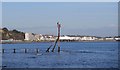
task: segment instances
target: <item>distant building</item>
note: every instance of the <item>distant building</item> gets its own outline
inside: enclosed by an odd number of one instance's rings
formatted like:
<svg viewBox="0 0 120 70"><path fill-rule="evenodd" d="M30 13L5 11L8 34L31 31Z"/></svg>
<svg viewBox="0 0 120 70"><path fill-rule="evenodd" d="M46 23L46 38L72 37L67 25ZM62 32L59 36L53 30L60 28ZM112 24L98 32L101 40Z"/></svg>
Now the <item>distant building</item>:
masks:
<svg viewBox="0 0 120 70"><path fill-rule="evenodd" d="M114 40L120 40L120 38L116 37L117 38L109 37L103 37L89 36L84 36L76 35L78 36L74 35L62 35L61 37L60 35L60 40L63 41L96 41L94 40L99 41L103 41L107 40L105 41ZM33 34L34 33L25 33L25 40L30 41L55 41L58 37L57 36L49 35Z"/></svg>
<svg viewBox="0 0 120 70"><path fill-rule="evenodd" d="M82 40L89 41L96 40L96 37L92 36L85 36L80 39Z"/></svg>
<svg viewBox="0 0 120 70"><path fill-rule="evenodd" d="M37 34L33 35L35 36L35 41L41 41L43 37L41 34Z"/></svg>
<svg viewBox="0 0 120 70"><path fill-rule="evenodd" d="M109 40L115 40L115 39L111 37L107 37L104 39Z"/></svg>
<svg viewBox="0 0 120 70"><path fill-rule="evenodd" d="M30 33L25 33L25 40L32 41L36 40L35 39L35 38L34 34Z"/></svg>
<svg viewBox="0 0 120 70"><path fill-rule="evenodd" d="M106 39L102 37L101 37L96 37L97 42L98 41L102 41Z"/></svg>
<svg viewBox="0 0 120 70"><path fill-rule="evenodd" d="M115 38L116 41L120 41L120 38L118 37Z"/></svg>
<svg viewBox="0 0 120 70"><path fill-rule="evenodd" d="M60 36L60 40L71 40L72 38L68 36Z"/></svg>
<svg viewBox="0 0 120 70"><path fill-rule="evenodd" d="M60 40L66 40L79 41L87 41L92 40L96 40L96 37L92 36L78 36L70 35L72 36L69 35L67 36L60 36Z"/></svg>
<svg viewBox="0 0 120 70"><path fill-rule="evenodd" d="M69 35L67 35L71 38L69 39L72 40L76 41L81 40L81 36Z"/></svg>
<svg viewBox="0 0 120 70"><path fill-rule="evenodd" d="M52 35L43 35L43 36L42 40L47 41L55 41L57 37L56 37Z"/></svg>
<svg viewBox="0 0 120 70"><path fill-rule="evenodd" d="M25 40L30 41L38 41L45 40L45 39L42 34L37 34L29 33L25 33Z"/></svg>

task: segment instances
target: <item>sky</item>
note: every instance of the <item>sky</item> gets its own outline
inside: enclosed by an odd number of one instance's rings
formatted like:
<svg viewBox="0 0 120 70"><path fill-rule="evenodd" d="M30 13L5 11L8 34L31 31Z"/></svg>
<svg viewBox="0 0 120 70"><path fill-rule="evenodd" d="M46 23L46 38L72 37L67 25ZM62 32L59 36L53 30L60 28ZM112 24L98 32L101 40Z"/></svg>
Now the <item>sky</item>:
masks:
<svg viewBox="0 0 120 70"><path fill-rule="evenodd" d="M3 3L2 4L2 27L6 27L9 29L16 29L20 31L26 32L30 32L40 34L48 34L57 35L57 27L56 23L59 21L61 25L61 34L64 35L83 35L102 36L114 36L118 35L118 6L117 2L64 2L66 3L62 2L5 2Z"/></svg>
<svg viewBox="0 0 120 70"><path fill-rule="evenodd" d="M120 0L0 0L3 2L119 2Z"/></svg>

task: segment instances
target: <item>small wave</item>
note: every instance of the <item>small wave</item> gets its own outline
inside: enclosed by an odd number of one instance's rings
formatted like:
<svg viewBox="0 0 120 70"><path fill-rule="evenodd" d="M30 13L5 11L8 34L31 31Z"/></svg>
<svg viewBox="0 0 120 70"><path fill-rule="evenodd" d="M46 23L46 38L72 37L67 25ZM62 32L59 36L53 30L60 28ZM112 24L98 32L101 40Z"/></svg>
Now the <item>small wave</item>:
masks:
<svg viewBox="0 0 120 70"><path fill-rule="evenodd" d="M85 50L73 51L75 50L71 51L67 50L63 50L63 52L74 53L98 53L107 52L111 52L109 51L95 51Z"/></svg>

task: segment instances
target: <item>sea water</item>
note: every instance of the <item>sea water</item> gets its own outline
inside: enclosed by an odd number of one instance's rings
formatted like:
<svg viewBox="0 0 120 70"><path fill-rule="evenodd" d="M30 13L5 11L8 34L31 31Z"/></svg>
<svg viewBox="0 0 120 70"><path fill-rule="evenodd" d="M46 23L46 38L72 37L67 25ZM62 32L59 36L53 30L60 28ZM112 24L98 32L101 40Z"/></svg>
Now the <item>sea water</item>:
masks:
<svg viewBox="0 0 120 70"><path fill-rule="evenodd" d="M50 52L46 52L47 48L52 44L53 45L55 44L51 42L42 42L40 43L30 43L12 44L2 44L2 48L5 49L3 54L2 55L2 67L5 68L118 68L118 42L61 42L60 45L61 50L59 54L57 51L58 47L57 44L54 52L51 52L53 46L51 47ZM39 50L39 52L37 54L35 48L38 48ZM27 53L24 52L25 47L27 49ZM13 49L16 49L16 53L13 53Z"/></svg>

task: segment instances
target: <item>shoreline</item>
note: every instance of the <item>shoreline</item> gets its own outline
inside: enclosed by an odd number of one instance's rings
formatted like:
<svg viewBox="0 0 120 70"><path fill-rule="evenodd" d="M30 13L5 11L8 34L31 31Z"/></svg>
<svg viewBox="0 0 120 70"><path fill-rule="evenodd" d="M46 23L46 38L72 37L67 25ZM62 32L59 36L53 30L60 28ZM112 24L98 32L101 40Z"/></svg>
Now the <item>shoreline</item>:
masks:
<svg viewBox="0 0 120 70"><path fill-rule="evenodd" d="M0 42L0 44L22 44L25 43L25 44L29 43L27 44L32 43L42 43L46 42L44 43L51 42L56 42L54 41L24 41L16 42L12 41L14 42ZM120 42L120 41L114 40L100 40L102 41L98 40L94 40L96 41L59 41L62 42Z"/></svg>

